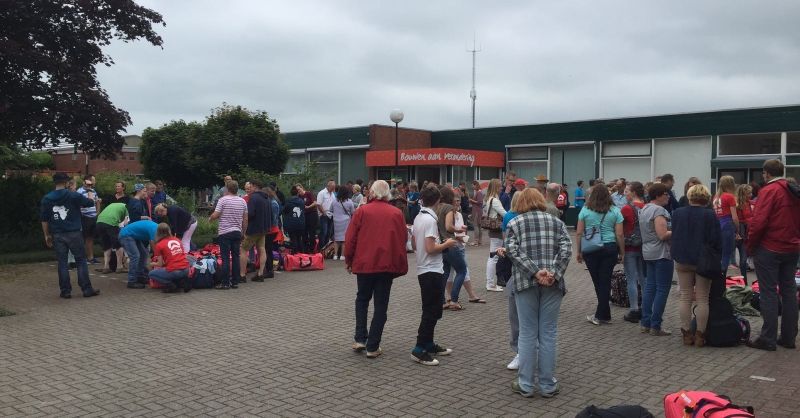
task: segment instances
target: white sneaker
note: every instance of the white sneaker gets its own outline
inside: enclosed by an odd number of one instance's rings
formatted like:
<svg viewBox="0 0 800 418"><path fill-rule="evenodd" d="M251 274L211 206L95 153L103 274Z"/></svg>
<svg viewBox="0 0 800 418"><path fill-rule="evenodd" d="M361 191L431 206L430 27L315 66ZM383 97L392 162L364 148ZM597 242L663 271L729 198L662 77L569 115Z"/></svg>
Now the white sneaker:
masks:
<svg viewBox="0 0 800 418"><path fill-rule="evenodd" d="M519 354L517 354L507 366L507 369L510 370L518 370L519 368Z"/></svg>
<svg viewBox="0 0 800 418"><path fill-rule="evenodd" d="M487 286L486 289L487 291L502 292L504 289L502 287L498 286L491 287Z"/></svg>

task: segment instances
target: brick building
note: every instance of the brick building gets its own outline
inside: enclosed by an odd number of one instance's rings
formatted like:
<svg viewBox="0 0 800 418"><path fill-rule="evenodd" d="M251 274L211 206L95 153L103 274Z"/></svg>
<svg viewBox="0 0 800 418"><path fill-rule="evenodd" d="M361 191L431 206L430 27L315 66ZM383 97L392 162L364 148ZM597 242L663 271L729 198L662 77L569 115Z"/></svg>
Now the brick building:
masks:
<svg viewBox="0 0 800 418"><path fill-rule="evenodd" d="M80 152L76 153L74 147L70 146L54 148L49 150L53 157L55 170L71 173L95 173L111 171L129 174L139 175L143 173L143 167L138 157L138 153L141 142L141 137L137 135L125 135L125 144L116 160L98 159L92 159L86 154Z"/></svg>

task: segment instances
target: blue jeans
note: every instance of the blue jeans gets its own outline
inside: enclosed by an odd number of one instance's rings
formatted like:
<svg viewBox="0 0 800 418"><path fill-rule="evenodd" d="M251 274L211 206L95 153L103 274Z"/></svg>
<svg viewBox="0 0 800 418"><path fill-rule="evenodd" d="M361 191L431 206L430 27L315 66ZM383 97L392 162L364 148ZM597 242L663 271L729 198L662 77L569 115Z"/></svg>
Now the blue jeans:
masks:
<svg viewBox="0 0 800 418"><path fill-rule="evenodd" d="M741 276L742 276L747 284L747 256L748 258L745 242L747 236L748 226L747 224L740 223L740 229L739 233L742 238L743 239L735 241L735 247L734 252L738 249L739 261L739 267ZM731 259L733 260L735 254L731 254Z"/></svg>
<svg viewBox="0 0 800 418"><path fill-rule="evenodd" d="M333 233L333 219L324 215L320 215L320 227L319 246L320 251L324 245L328 243Z"/></svg>
<svg viewBox="0 0 800 418"><path fill-rule="evenodd" d="M467 267L464 248L452 247L442 254L446 260L443 264L445 282L449 277L451 267L455 270L456 274L454 280L451 292L451 300L454 302L458 302L459 294L465 280L467 272Z"/></svg>
<svg viewBox="0 0 800 418"><path fill-rule="evenodd" d="M168 271L164 268L158 268L150 271L149 276L152 279L162 284L169 285L171 284L176 286L180 285L181 280L188 279L189 269L185 269L172 271Z"/></svg>
<svg viewBox="0 0 800 418"><path fill-rule="evenodd" d="M143 242L130 237L120 237L119 241L125 250L129 258L128 284L136 283L140 277L145 278L147 277L147 261L149 253Z"/></svg>
<svg viewBox="0 0 800 418"><path fill-rule="evenodd" d="M68 253L72 252L76 262L78 285L83 290L84 295L90 293L93 289L90 281L82 232L80 231L60 233L52 233L53 247L56 253L58 264L58 274L60 291L61 295L70 295L72 290L68 266Z"/></svg>
<svg viewBox="0 0 800 418"><path fill-rule="evenodd" d="M630 312L638 311L640 308L639 303L638 284L643 290L645 282L644 280L645 274L645 267L641 252L626 251L624 258L624 269L627 280L627 290L630 302Z"/></svg>
<svg viewBox="0 0 800 418"><path fill-rule="evenodd" d="M662 318L671 286L674 268L673 260L663 258L656 260L645 260L647 271L642 303L642 316L641 323L642 327L658 330L661 329L663 318Z"/></svg>
<svg viewBox="0 0 800 418"><path fill-rule="evenodd" d="M513 277L507 282L504 292L508 300L508 314L510 329L510 341L509 343L511 348L514 353L518 353L519 331L520 326L519 323L519 318L516 304Z"/></svg>
<svg viewBox="0 0 800 418"><path fill-rule="evenodd" d="M366 344L367 351L374 352L379 349L384 327L387 320L387 312L393 278L391 273L376 273L372 274L357 274L357 294L355 304L356 323L355 328L354 341ZM374 297L374 311L369 330L367 328L367 322L369 303Z"/></svg>
<svg viewBox="0 0 800 418"><path fill-rule="evenodd" d="M557 381L554 375L556 364L556 353L557 325L560 307L564 294L555 286L545 287L536 286L514 294L518 313L520 329L518 346L519 358L519 366L518 377L520 386L526 393L534 390L535 381L537 376L539 389L543 394L553 392L556 388Z"/></svg>
<svg viewBox="0 0 800 418"><path fill-rule="evenodd" d="M594 317L600 320L611 320L610 302L611 280L613 269L617 262L618 250L616 243L605 243L602 249L589 253L582 254L593 282L598 302Z"/></svg>
<svg viewBox="0 0 800 418"><path fill-rule="evenodd" d="M240 261L240 250L242 238L242 233L238 231L234 231L218 236L217 240L220 250L222 261L221 269L222 273L222 284L230 286L231 284L238 285L241 271Z"/></svg>
<svg viewBox="0 0 800 418"><path fill-rule="evenodd" d="M721 267L723 272L727 272L735 245L735 226L730 217L724 217L719 219L721 228L722 250Z"/></svg>

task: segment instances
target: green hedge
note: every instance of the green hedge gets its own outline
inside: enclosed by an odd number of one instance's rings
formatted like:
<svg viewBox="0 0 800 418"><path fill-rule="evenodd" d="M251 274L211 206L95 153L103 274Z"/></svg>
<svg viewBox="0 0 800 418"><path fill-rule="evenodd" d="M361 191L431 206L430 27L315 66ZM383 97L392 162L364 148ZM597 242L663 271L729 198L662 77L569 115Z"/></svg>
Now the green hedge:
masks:
<svg viewBox="0 0 800 418"><path fill-rule="evenodd" d="M0 208L0 253L22 252L33 250L40 250L45 248L39 217L40 203L43 196L53 188L52 180L37 177L25 176L13 176L6 178L0 179L0 194L3 198L3 203Z"/></svg>

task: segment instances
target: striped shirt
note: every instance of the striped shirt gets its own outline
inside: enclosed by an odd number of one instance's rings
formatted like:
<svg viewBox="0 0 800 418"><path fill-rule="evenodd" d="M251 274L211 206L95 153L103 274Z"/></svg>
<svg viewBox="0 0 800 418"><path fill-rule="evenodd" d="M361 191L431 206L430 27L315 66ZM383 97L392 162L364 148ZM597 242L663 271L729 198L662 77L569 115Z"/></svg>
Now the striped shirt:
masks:
<svg viewBox="0 0 800 418"><path fill-rule="evenodd" d="M218 231L218 235L223 235L234 231L242 232L242 223L245 216L247 216L247 204L240 196L226 195L218 200L215 212L220 212Z"/></svg>

